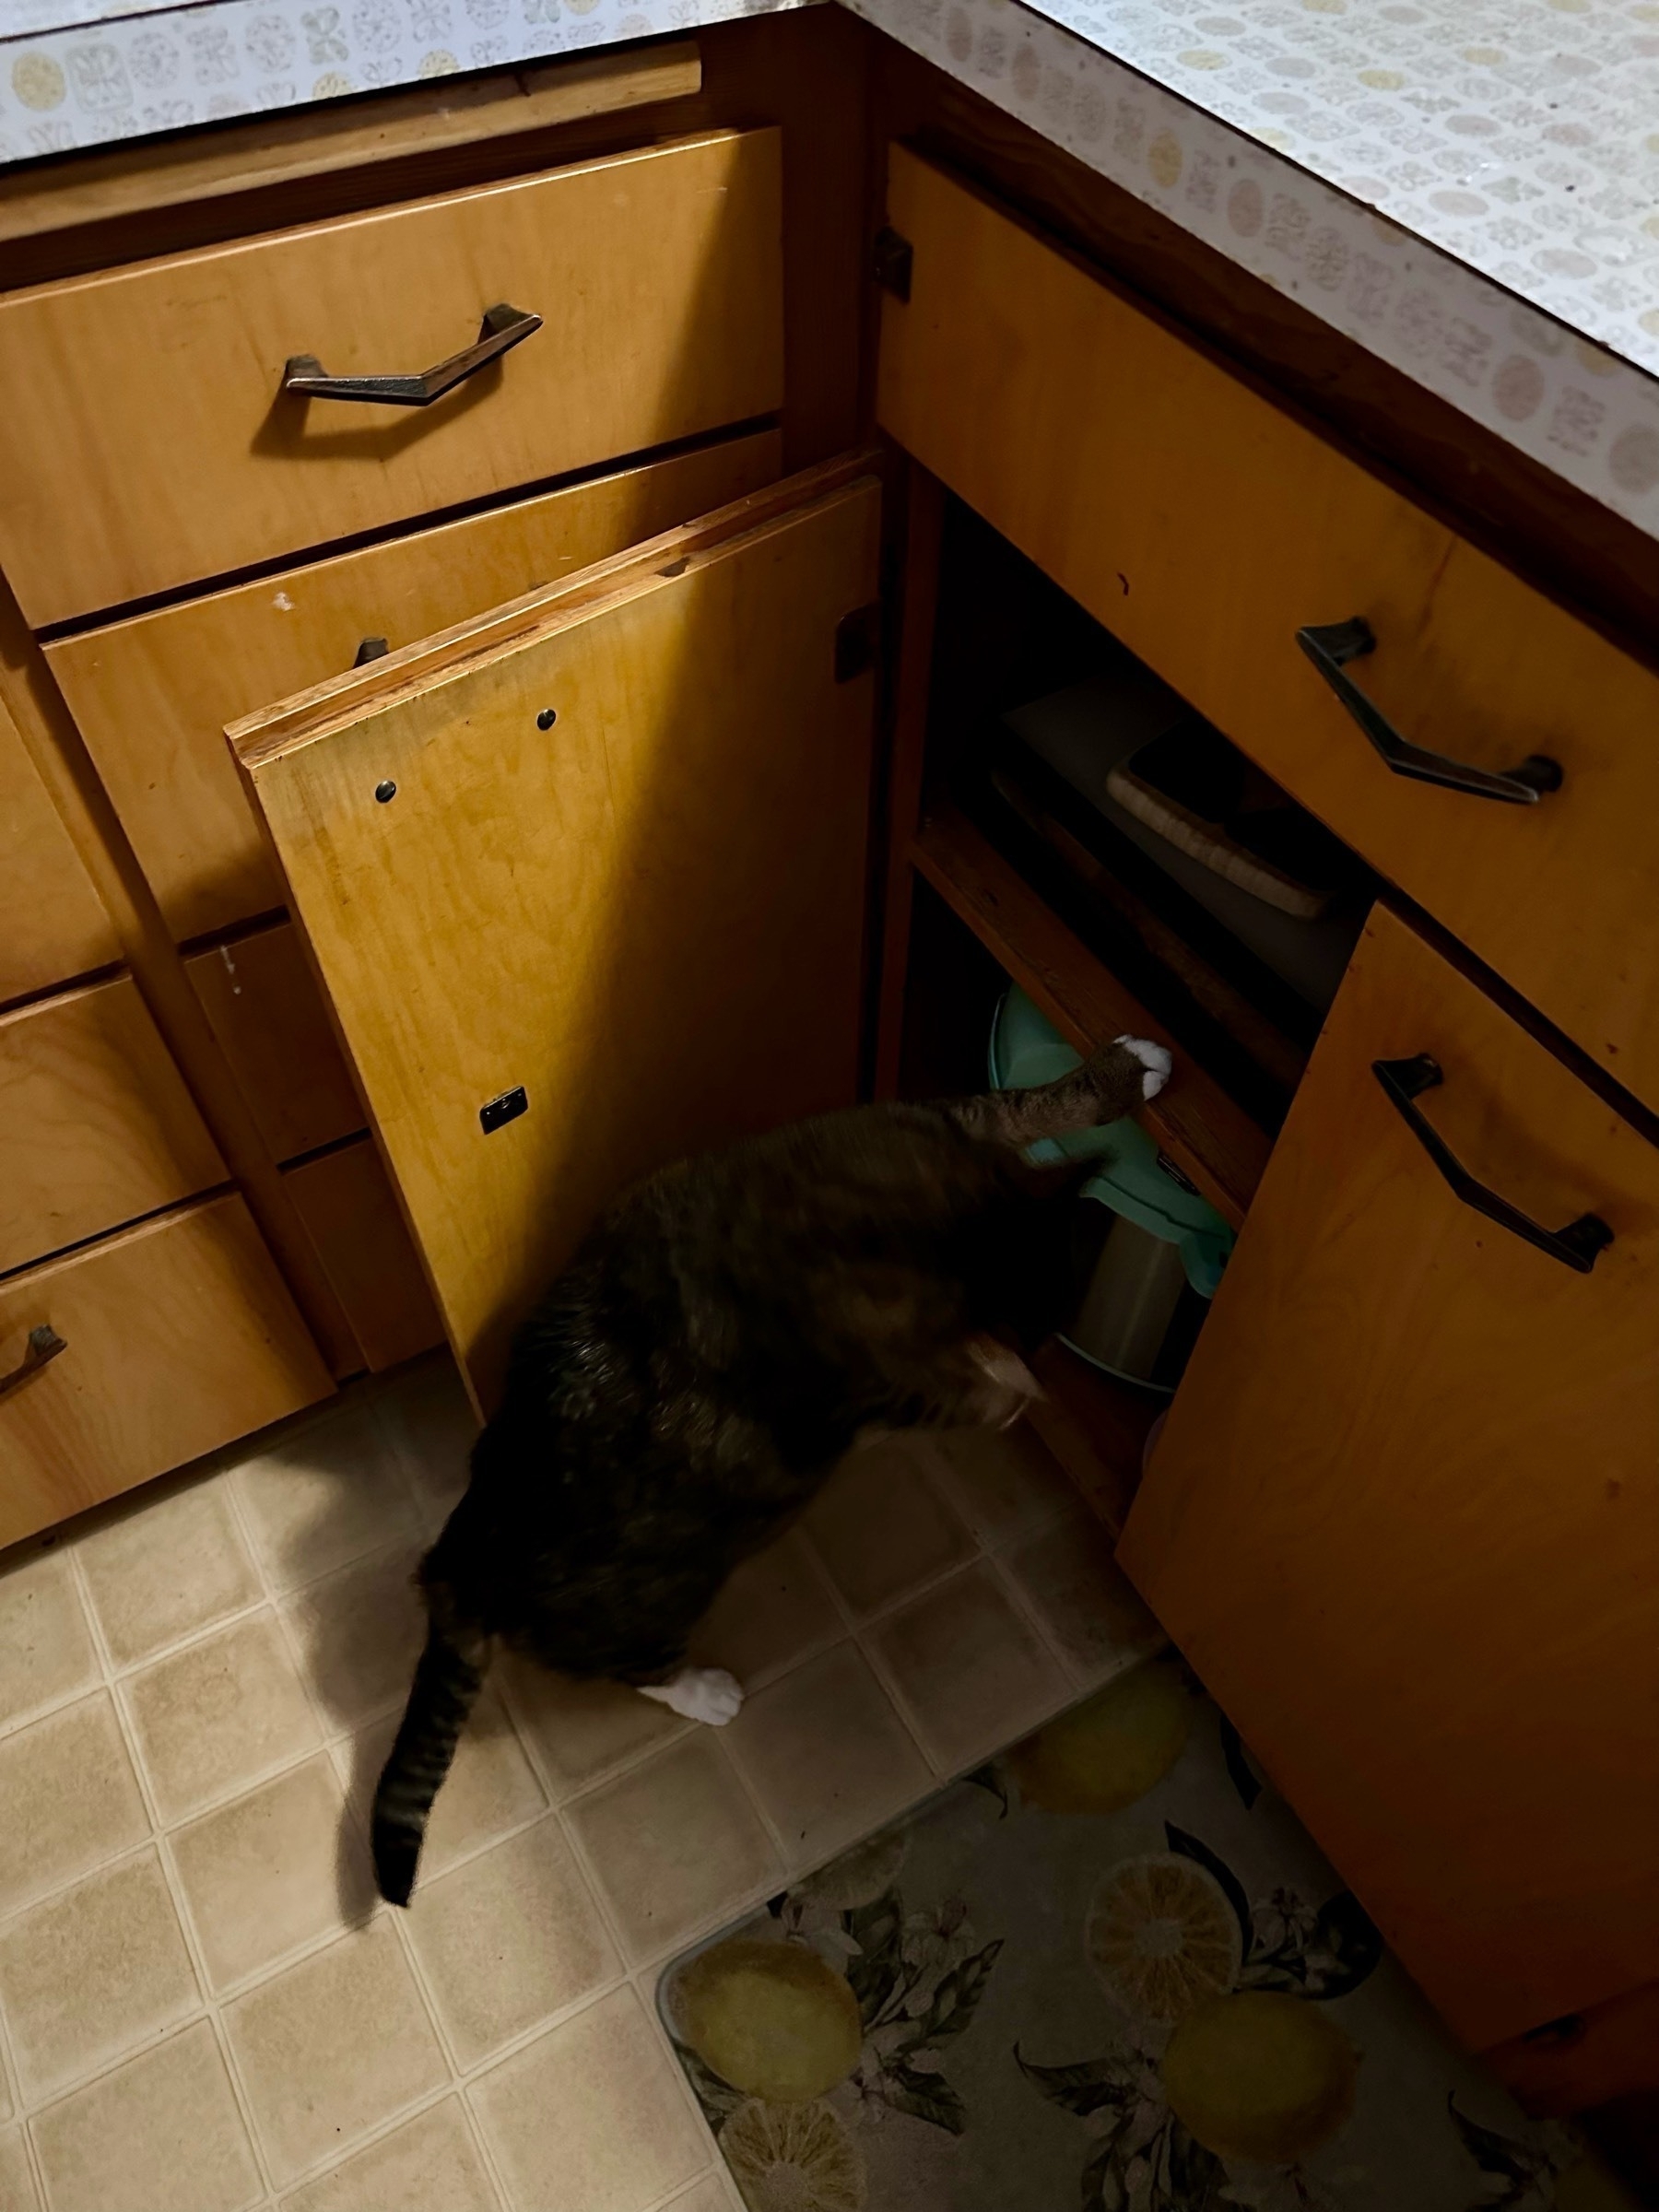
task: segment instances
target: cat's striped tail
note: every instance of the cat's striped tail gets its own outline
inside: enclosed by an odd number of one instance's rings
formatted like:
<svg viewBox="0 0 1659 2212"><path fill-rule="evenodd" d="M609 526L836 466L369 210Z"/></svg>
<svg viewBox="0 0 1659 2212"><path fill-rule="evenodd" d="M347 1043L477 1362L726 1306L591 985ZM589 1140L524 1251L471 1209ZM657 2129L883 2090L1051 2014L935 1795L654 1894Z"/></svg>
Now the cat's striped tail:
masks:
<svg viewBox="0 0 1659 2212"><path fill-rule="evenodd" d="M393 1904L406 1907L411 1895L430 1807L453 1761L456 1745L482 1684L484 1648L481 1640L468 1649L432 1621L401 1724L377 1786L371 1814L371 1849L379 1894Z"/></svg>

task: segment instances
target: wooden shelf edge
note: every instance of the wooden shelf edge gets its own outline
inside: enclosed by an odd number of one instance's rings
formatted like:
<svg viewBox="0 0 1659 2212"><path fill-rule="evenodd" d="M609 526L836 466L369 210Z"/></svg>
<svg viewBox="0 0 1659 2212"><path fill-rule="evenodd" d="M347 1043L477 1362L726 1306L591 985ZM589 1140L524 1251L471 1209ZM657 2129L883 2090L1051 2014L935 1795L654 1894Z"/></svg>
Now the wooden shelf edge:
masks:
<svg viewBox="0 0 1659 2212"><path fill-rule="evenodd" d="M965 817L946 807L925 820L908 846L911 863L1075 1048L1086 1052L1119 1034L1136 1034L1168 1045L1176 1054L1176 1071L1168 1088L1145 1108L1140 1118L1158 1144L1235 1229L1241 1225L1266 1163L1272 1141L1214 1079L1192 1062L1159 1024Z"/></svg>
<svg viewBox="0 0 1659 2212"><path fill-rule="evenodd" d="M1089 1508L1114 1539L1120 1535L1139 1483L1147 1435L1162 1406L1096 1372L1057 1343L1050 1343L1036 1356L1032 1370L1047 1395L1030 1405L1027 1417L1038 1436L1071 1478Z"/></svg>

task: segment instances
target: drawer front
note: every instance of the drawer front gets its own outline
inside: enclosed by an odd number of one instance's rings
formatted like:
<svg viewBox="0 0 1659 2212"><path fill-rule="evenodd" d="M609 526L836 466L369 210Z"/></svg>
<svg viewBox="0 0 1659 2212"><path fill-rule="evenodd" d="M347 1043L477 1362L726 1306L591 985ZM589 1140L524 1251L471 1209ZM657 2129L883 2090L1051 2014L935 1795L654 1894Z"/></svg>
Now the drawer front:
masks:
<svg viewBox="0 0 1659 2212"><path fill-rule="evenodd" d="M444 1330L398 1207L392 1185L371 1139L365 1138L289 1170L284 1178L360 1347L364 1366L376 1372L441 1343Z"/></svg>
<svg viewBox="0 0 1659 2212"><path fill-rule="evenodd" d="M204 936L281 904L282 889L223 738L226 724L327 679L351 665L364 638L385 637L393 649L475 616L775 480L782 465L779 434L768 430L596 480L83 634L48 648L47 656L176 939Z"/></svg>
<svg viewBox="0 0 1659 2212"><path fill-rule="evenodd" d="M0 559L31 625L41 626L771 412L782 404L780 133L768 129L710 135L17 294L0 303ZM475 345L484 311L501 301L546 319L540 330L424 409L283 394L285 364L309 354L335 377L417 373Z"/></svg>
<svg viewBox="0 0 1659 2212"><path fill-rule="evenodd" d="M66 1347L18 1386L0 1394L0 1546L34 1532L328 1395L332 1382L241 1200L230 1194L156 1220L0 1284L0 1373L9 1374L24 1359L30 1330L50 1326Z"/></svg>
<svg viewBox="0 0 1659 2212"><path fill-rule="evenodd" d="M44 989L116 960L119 949L110 920L4 703L0 703L0 1003Z"/></svg>
<svg viewBox="0 0 1659 2212"><path fill-rule="evenodd" d="M1377 909L1329 1017L1127 1522L1119 1557L1132 1579L1444 2018L1472 2047L1487 2047L1659 1976L1659 1760L1653 1756L1659 1671L1659 1153L1402 923ZM1594 1214L1613 1235L1584 1274L1456 1195L1372 1067L1430 1054L1444 1078L1409 1104L1474 1176L1550 1232Z"/></svg>
<svg viewBox="0 0 1659 2212"><path fill-rule="evenodd" d="M272 1158L281 1162L363 1129L366 1119L293 924L286 922L188 958L187 972Z"/></svg>
<svg viewBox="0 0 1659 2212"><path fill-rule="evenodd" d="M131 979L124 977L27 1006L0 1018L0 1270L7 1271L182 1199L226 1179L225 1165Z"/></svg>
<svg viewBox="0 0 1659 2212"><path fill-rule="evenodd" d="M878 417L891 433L1382 873L1425 907L1649 1105L1659 1099L1659 679L1106 288L1077 264L929 164L896 148L889 165L888 218L914 247L911 300L883 301ZM1393 775L1297 644L1297 629L1361 616L1376 650L1346 668L1410 743L1496 772L1537 753L1560 764L1563 784L1535 806L1500 804Z"/></svg>

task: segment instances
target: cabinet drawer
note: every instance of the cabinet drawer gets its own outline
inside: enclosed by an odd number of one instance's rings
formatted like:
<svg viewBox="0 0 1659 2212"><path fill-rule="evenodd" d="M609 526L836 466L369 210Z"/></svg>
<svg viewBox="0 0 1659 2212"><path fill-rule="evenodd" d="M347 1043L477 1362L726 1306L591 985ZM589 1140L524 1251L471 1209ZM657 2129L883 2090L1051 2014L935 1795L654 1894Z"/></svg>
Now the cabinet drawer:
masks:
<svg viewBox="0 0 1659 2212"><path fill-rule="evenodd" d="M286 922L192 956L184 962L187 972L272 1158L279 1162L334 1142L364 1127L365 1117L295 930Z"/></svg>
<svg viewBox="0 0 1659 2212"><path fill-rule="evenodd" d="M349 668L364 638L385 637L393 649L460 622L775 480L782 465L779 434L768 430L632 469L82 634L47 648L47 656L176 939L202 937L281 903L281 887L224 741L225 724Z"/></svg>
<svg viewBox="0 0 1659 2212"><path fill-rule="evenodd" d="M131 978L123 977L23 1007L0 1019L0 1273L12 1269L169 1205L226 1179L224 1163Z"/></svg>
<svg viewBox="0 0 1659 2212"><path fill-rule="evenodd" d="M30 1331L50 1326L66 1348L0 1398L0 1545L7 1544L326 1396L333 1383L241 1198L229 1195L157 1219L0 1284L0 1373L9 1374L23 1361Z"/></svg>
<svg viewBox="0 0 1659 2212"><path fill-rule="evenodd" d="M37 627L771 412L782 404L780 133L766 129L709 135L14 294L0 303L0 559L28 618ZM415 374L475 345L485 311L500 302L545 318L542 328L427 408L284 394L289 357L312 356L335 378Z"/></svg>
<svg viewBox="0 0 1659 2212"><path fill-rule="evenodd" d="M1320 817L1652 1106L1659 1096L1659 679L968 188L900 148L890 156L888 216L914 249L910 300L883 300L878 410L882 425ZM1494 772L1542 754L1560 764L1563 784L1535 805L1500 804L1392 774L1296 642L1302 626L1340 624L1358 615L1371 627L1376 649L1345 669L1412 744Z"/></svg>
<svg viewBox="0 0 1659 2212"><path fill-rule="evenodd" d="M1401 923L1377 909L1316 1047L1127 1523L1119 1555L1127 1571L1449 2024L1481 2048L1659 1977L1659 1762L1653 1754L1659 1674L1659 1152ZM1471 1173L1549 1231L1594 1214L1613 1234L1583 1274L1456 1195L1373 1067L1424 1054L1443 1073L1411 1106Z"/></svg>
<svg viewBox="0 0 1659 2212"><path fill-rule="evenodd" d="M285 1181L361 1348L364 1364L374 1372L441 1343L443 1328L373 1140L365 1138L288 1171Z"/></svg>
<svg viewBox="0 0 1659 2212"><path fill-rule="evenodd" d="M0 703L0 1003L44 989L114 961L120 953L111 923L9 714Z"/></svg>

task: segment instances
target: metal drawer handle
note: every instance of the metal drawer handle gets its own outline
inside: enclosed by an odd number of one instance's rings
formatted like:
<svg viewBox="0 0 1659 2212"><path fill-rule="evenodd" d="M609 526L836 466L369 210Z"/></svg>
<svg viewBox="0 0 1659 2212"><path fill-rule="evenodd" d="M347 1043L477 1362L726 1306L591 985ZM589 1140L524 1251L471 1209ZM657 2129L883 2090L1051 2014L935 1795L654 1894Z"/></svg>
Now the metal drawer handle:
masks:
<svg viewBox="0 0 1659 2212"><path fill-rule="evenodd" d="M1559 764L1546 756L1531 755L1509 771L1493 773L1415 746L1404 739L1368 696L1343 672L1346 663L1373 652L1377 641L1367 620L1358 616L1346 623L1299 628L1297 641L1393 773L1484 798L1528 806L1560 787L1564 778Z"/></svg>
<svg viewBox="0 0 1659 2212"><path fill-rule="evenodd" d="M52 1360L67 1348L66 1342L47 1324L29 1330L23 1359L13 1371L0 1378L0 1398L18 1389L41 1371Z"/></svg>
<svg viewBox="0 0 1659 2212"><path fill-rule="evenodd" d="M1462 1165L1413 1101L1443 1081L1442 1070L1431 1055L1422 1054L1404 1059L1374 1062L1371 1068L1383 1090L1453 1191L1462 1202L1562 1264L1581 1273L1590 1274L1599 1253L1614 1241L1612 1230L1597 1216L1585 1213L1559 1231L1547 1230L1476 1179Z"/></svg>
<svg viewBox="0 0 1659 2212"><path fill-rule="evenodd" d="M327 374L314 355L297 355L287 360L282 383L283 392L318 398L424 407L542 328L542 317L500 302L485 311L477 342L423 372L411 375L333 377Z"/></svg>

